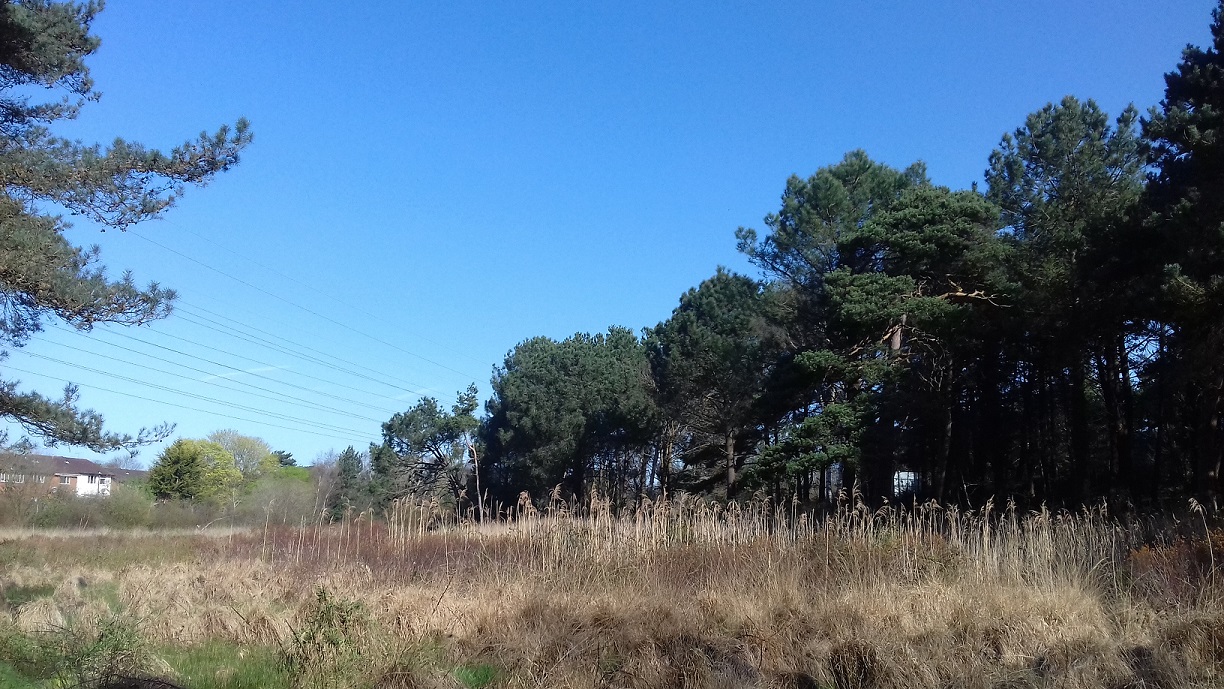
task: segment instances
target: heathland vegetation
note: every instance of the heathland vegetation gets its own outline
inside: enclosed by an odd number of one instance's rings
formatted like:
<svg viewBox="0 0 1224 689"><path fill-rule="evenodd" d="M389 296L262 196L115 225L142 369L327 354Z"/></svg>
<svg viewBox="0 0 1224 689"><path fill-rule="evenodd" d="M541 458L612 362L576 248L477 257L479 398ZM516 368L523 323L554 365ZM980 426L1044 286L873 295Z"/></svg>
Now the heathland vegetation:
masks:
<svg viewBox="0 0 1224 689"><path fill-rule="evenodd" d="M984 189L953 190L932 184L921 163L897 170L856 151L807 178L791 177L764 230L738 229L738 247L760 271L760 278L721 270L683 295L670 318L650 328L525 340L506 355L483 406L473 385L449 409L427 397L389 419L367 451L349 447L310 469L233 430L174 442L158 455L145 481L121 484L103 500L10 487L0 495L0 621L0 685L16 687L874 687L1207 687L1224 683L1224 535L1217 525L1224 455L1224 7L1220 4L1207 48L1187 48L1156 108L1110 116L1091 101L1070 97L1037 110L987 154ZM97 97L84 60L98 47L89 25L101 5L15 0L0 5L0 340L22 347L48 318L85 330L98 323L138 324L170 315L173 291L105 277L95 252L70 245L62 211L114 229L159 216L183 190L235 165L251 136L244 121L163 154L120 139L104 150L55 136L49 127ZM71 386L60 400L27 391L0 381L0 414L45 441L110 451L170 438L169 426L125 436L104 430L100 414L79 408ZM40 88L63 92L48 104L30 101Z"/></svg>
<svg viewBox="0 0 1224 689"><path fill-rule="evenodd" d="M1217 562L1224 552L1224 531L1209 535L1202 524L1120 523L1102 511L1021 514L1009 507L968 512L936 507L877 511L848 501L824 518L796 514L791 505L722 504L682 499L643 501L614 515L603 500L577 506L555 501L538 510L527 500L495 524L397 502L383 519L354 515L340 522L234 531L25 532L5 534L0 546L9 621L0 627L0 676L12 687L65 686L83 678L97 686L272 687L814 687L854 689L1216 687L1224 680L1224 607ZM174 685L119 684L118 677L156 676Z"/></svg>

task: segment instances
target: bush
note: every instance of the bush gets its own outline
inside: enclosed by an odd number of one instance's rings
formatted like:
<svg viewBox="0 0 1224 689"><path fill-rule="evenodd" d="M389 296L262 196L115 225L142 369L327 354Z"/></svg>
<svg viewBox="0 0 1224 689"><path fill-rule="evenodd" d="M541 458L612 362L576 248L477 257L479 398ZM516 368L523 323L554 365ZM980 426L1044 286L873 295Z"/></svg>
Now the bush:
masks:
<svg viewBox="0 0 1224 689"><path fill-rule="evenodd" d="M187 500L171 500L153 504L149 524L150 528L159 529L177 529L203 527L224 518L225 514L222 508L210 503L200 503Z"/></svg>
<svg viewBox="0 0 1224 689"><path fill-rule="evenodd" d="M100 499L80 497L68 492L55 492L41 499L36 505L35 511L30 521L31 526L39 528L84 528L101 526Z"/></svg>
<svg viewBox="0 0 1224 689"><path fill-rule="evenodd" d="M140 486L118 484L113 486L111 495L107 498L100 500L101 517L106 526L117 528L128 528L147 527L150 523L154 499Z"/></svg>
<svg viewBox="0 0 1224 689"><path fill-rule="evenodd" d="M318 587L314 604L305 610L299 628L293 632L291 645L285 650L284 665L296 686L336 686L341 678L353 680L369 670L363 656L369 644L370 619L361 602L338 599L329 594L324 587Z"/></svg>
<svg viewBox="0 0 1224 689"><path fill-rule="evenodd" d="M235 523L251 526L262 526L268 523L275 525L292 526L313 522L316 516L315 512L319 502L316 489L307 470L295 467L280 469L254 483L249 493L240 500L234 515ZM296 470L291 472L285 469Z"/></svg>
<svg viewBox="0 0 1224 689"><path fill-rule="evenodd" d="M132 683L133 678L149 677L158 663L140 636L135 624L130 618L114 613L95 620L70 619L67 624L47 632L24 634L12 629L0 633L0 655L19 675L34 680L49 680L49 686L85 688L99 688L113 686L140 686Z"/></svg>

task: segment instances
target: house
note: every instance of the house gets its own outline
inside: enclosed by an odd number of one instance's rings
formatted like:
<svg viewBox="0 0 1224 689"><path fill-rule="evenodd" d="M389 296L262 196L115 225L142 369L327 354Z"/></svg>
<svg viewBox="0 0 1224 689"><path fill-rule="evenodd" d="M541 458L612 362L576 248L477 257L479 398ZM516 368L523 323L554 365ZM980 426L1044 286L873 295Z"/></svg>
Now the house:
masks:
<svg viewBox="0 0 1224 689"><path fill-rule="evenodd" d="M116 471L88 460L56 456L34 455L0 454L0 488L39 486L48 491L70 491L79 496L109 496Z"/></svg>

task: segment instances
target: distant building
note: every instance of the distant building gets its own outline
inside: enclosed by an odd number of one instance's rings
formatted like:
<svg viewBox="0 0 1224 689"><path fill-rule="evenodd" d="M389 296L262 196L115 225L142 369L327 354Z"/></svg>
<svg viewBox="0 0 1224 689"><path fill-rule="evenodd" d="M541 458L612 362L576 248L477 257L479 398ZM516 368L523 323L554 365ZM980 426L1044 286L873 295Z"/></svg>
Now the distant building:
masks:
<svg viewBox="0 0 1224 689"><path fill-rule="evenodd" d="M114 468L106 467L114 474L112 483L120 484L147 480L149 474L149 470L137 469L130 469Z"/></svg>
<svg viewBox="0 0 1224 689"><path fill-rule="evenodd" d="M77 496L109 496L117 471L88 460L56 456L34 455L0 454L0 490L18 486L40 485L48 491L70 491Z"/></svg>

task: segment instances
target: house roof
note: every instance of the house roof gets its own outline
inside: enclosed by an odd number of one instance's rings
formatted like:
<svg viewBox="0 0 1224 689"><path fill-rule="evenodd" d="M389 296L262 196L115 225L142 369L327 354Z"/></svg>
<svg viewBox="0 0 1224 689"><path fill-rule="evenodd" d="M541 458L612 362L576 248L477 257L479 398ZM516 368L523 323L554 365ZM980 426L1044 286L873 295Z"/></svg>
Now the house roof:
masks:
<svg viewBox="0 0 1224 689"><path fill-rule="evenodd" d="M111 468L107 467L108 471L113 475L116 482L141 481L147 479L149 474L149 470L133 469Z"/></svg>
<svg viewBox="0 0 1224 689"><path fill-rule="evenodd" d="M12 473L26 473L52 475L57 474L77 475L90 474L108 476L115 476L115 471L89 460L57 456L26 454L0 453L0 470Z"/></svg>

